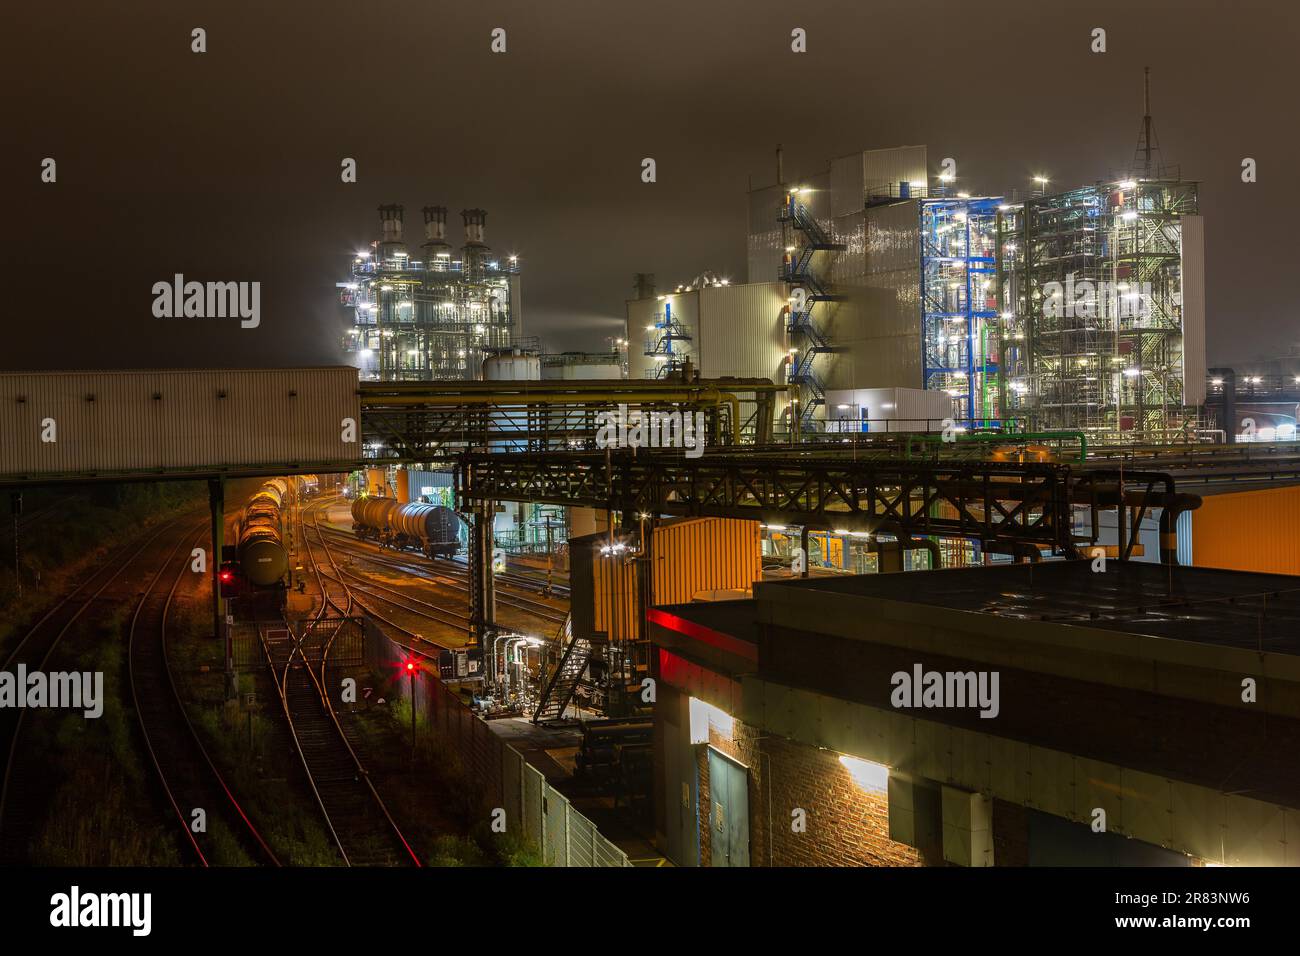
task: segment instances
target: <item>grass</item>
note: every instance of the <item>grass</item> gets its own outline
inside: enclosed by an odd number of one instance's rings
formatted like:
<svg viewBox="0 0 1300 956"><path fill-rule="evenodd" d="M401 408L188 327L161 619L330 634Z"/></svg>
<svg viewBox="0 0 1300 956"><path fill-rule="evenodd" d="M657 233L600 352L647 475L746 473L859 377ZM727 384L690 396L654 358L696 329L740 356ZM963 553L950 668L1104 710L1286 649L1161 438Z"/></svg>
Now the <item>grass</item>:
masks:
<svg viewBox="0 0 1300 956"><path fill-rule="evenodd" d="M48 606L119 545L143 530L207 500L202 483L176 482L100 485L88 490L37 489L23 492L25 514L31 514L53 505L57 510L22 532L19 541L23 594L18 596L12 535L5 535L5 547L0 550L0 608L5 609L0 625L0 651L7 649ZM0 529L12 530L12 509L6 497L0 516Z"/></svg>
<svg viewBox="0 0 1300 956"><path fill-rule="evenodd" d="M543 866L540 849L515 832L493 833L487 821L489 808L477 781L468 774L455 744L421 718L417 721L414 760L411 745L411 703L388 687L386 693L376 694L342 718L382 796L416 848L425 851L422 859L429 866ZM373 686L382 687L386 682L376 677ZM373 703L382 695L386 704Z"/></svg>
<svg viewBox="0 0 1300 956"><path fill-rule="evenodd" d="M152 778L147 776L134 737L134 716L124 701L126 656L124 643L120 638L129 611L123 607L107 620L91 623L81 621L60 647L64 656L75 656L79 666L104 673L104 710L100 719L87 720L78 712L48 712L33 720L30 713L23 746L45 755L43 773L53 782L52 794L29 851L29 861L35 865L80 867L89 866L170 866L182 863L174 831L157 802Z"/></svg>

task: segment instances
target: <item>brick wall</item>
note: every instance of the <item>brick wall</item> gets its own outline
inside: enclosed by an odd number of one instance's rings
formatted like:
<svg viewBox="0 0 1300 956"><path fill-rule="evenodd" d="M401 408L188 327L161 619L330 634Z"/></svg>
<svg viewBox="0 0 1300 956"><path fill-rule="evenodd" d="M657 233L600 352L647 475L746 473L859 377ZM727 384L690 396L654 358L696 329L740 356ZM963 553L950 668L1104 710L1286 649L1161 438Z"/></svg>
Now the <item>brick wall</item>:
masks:
<svg viewBox="0 0 1300 956"><path fill-rule="evenodd" d="M1027 809L1023 806L994 798L992 812L994 855L993 859L996 866L1029 866L1029 841Z"/></svg>
<svg viewBox="0 0 1300 956"><path fill-rule="evenodd" d="M711 729L709 745L749 768L750 861L752 866L917 866L923 863L917 850L888 838L888 808L885 794L865 791L854 782L836 753L774 737L761 737L758 730L736 719L730 740ZM712 802L710 798L707 747L697 746L701 865L710 866ZM806 829L800 834L792 831L794 809L804 810Z"/></svg>

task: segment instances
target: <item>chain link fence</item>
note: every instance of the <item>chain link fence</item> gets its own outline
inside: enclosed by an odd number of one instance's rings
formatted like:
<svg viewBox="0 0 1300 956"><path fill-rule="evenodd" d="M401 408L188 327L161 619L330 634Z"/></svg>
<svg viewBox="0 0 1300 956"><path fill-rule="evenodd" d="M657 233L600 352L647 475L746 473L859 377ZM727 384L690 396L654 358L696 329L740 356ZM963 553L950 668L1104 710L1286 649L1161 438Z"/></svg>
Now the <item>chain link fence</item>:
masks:
<svg viewBox="0 0 1300 956"><path fill-rule="evenodd" d="M507 827L522 826L524 836L542 850L544 865L564 867L631 867L627 854L598 832L597 827L546 781L545 776L527 762L522 755L493 732L486 722L476 716L460 697L439 679L436 668L426 665L414 686L416 712L459 755L468 779L477 783L485 801L504 810ZM411 654L391 641L367 618L365 647L367 663L380 672L398 672ZM411 694L411 682L399 679L394 687L404 696Z"/></svg>

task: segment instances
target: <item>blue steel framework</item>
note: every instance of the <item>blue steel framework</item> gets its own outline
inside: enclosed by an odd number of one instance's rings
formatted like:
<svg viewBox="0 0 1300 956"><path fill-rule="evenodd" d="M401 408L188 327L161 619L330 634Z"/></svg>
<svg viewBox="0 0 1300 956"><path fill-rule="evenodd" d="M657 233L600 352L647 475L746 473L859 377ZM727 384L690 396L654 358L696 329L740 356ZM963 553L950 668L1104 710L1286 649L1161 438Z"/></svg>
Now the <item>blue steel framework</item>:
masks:
<svg viewBox="0 0 1300 956"><path fill-rule="evenodd" d="M921 200L921 271L923 388L944 390L962 403L963 418L976 426L997 427L1002 419L1004 385L1000 360L1001 338L999 325L996 235L999 198L957 198Z"/></svg>
<svg viewBox="0 0 1300 956"><path fill-rule="evenodd" d="M692 339L685 327L673 316L671 297L661 296L664 301L664 310L656 315L654 324L648 331L644 356L656 359L653 377L657 379L671 378L681 371L689 355L688 348L679 347L674 351L674 343L682 343L688 346Z"/></svg>

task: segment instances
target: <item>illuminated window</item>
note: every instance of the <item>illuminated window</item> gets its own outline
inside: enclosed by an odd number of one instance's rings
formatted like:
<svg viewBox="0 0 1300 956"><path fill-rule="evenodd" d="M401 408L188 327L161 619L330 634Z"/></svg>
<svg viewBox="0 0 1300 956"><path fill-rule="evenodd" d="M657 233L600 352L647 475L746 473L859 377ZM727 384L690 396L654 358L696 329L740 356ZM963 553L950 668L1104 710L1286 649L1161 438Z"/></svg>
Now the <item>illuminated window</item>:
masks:
<svg viewBox="0 0 1300 956"><path fill-rule="evenodd" d="M705 701L690 697L689 702L690 739L692 744L708 743L710 729L726 739L732 739L734 723L732 716Z"/></svg>

